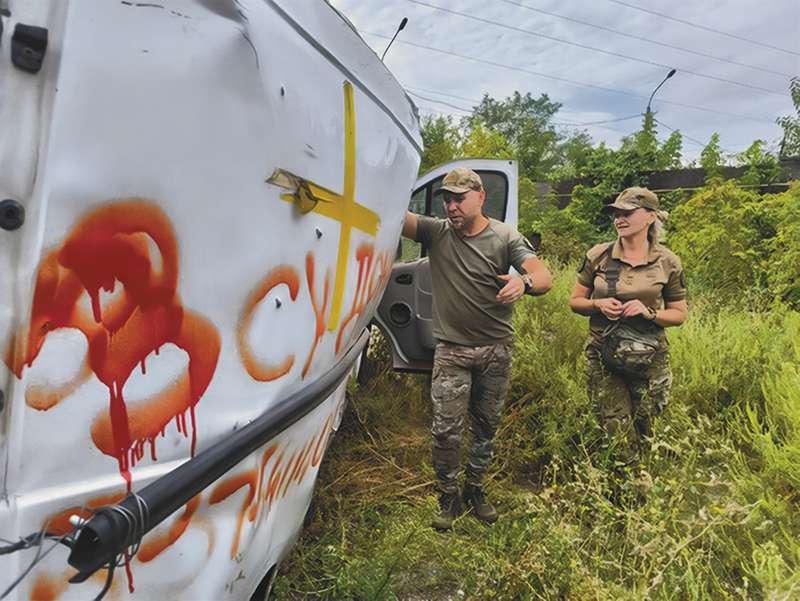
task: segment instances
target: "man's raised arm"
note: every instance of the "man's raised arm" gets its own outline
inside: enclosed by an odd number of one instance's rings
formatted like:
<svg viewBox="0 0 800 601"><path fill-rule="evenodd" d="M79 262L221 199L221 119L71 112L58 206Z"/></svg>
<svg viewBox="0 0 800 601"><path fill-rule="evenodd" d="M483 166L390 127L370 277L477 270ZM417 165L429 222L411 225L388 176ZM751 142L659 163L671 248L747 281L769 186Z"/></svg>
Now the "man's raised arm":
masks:
<svg viewBox="0 0 800 601"><path fill-rule="evenodd" d="M417 227L418 222L417 215L409 211L407 211L404 221L404 224L402 230L402 236L414 240L416 239Z"/></svg>

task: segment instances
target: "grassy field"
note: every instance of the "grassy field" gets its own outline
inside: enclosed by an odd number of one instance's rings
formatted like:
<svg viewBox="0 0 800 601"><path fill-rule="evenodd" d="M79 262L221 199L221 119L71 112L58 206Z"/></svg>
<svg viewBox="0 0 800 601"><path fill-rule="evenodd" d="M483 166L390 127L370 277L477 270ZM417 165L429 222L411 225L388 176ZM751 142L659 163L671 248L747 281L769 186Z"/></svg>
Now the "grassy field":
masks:
<svg viewBox="0 0 800 601"><path fill-rule="evenodd" d="M800 599L800 314L778 307L757 314L740 308L720 308L708 299L692 298L690 321L669 333L675 383L671 405L655 424L655 443L639 480L616 479L586 392L582 353L587 327L586 319L571 314L566 304L574 273L568 268L557 273L555 289L543 299L524 299L515 314L517 334L512 391L497 440L496 458L487 488L502 513L498 523L488 527L467 516L459 519L453 532L441 534L428 527L437 509L430 455L430 407L425 376L397 375L384 369L367 385L352 388L348 410L320 474L313 518L276 580L276 599L440 600L527 599L613 600L626 599Z"/></svg>

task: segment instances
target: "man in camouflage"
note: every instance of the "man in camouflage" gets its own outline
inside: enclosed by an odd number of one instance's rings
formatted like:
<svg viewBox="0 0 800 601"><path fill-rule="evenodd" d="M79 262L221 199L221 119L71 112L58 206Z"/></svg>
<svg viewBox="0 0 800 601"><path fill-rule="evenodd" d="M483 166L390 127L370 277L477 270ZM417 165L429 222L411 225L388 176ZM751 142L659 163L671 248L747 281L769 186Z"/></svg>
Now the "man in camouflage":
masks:
<svg viewBox="0 0 800 601"><path fill-rule="evenodd" d="M492 459L493 441L509 386L512 349L512 305L525 294L545 294L552 285L549 271L536 257L526 240L512 227L483 215L482 210L486 195L479 174L465 168L456 168L445 176L437 195L441 194L447 219L439 219L407 213L402 235L420 242L428 249L432 273L434 335L438 342L435 351L431 390L433 409L433 465L440 487L440 512L432 525L438 529L449 529L466 506L478 519L491 523L497 520L497 511L486 498L481 484ZM463 495L459 495L458 478L461 464L460 453L464 416L468 410L470 416L471 444L467 462ZM511 265L522 275L509 275Z"/></svg>

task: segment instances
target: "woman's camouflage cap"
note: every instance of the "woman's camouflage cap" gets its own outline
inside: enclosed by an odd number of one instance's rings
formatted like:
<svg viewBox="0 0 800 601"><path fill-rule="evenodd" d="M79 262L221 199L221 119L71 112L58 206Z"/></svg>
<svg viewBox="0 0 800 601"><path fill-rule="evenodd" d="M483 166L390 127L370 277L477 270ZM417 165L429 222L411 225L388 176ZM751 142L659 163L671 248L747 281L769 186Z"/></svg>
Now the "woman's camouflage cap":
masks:
<svg viewBox="0 0 800 601"><path fill-rule="evenodd" d="M659 210L659 200L656 194L647 188L641 187L631 187L624 190L619 194L614 202L603 206L604 210L610 210L615 209L628 211L643 208L655 211Z"/></svg>

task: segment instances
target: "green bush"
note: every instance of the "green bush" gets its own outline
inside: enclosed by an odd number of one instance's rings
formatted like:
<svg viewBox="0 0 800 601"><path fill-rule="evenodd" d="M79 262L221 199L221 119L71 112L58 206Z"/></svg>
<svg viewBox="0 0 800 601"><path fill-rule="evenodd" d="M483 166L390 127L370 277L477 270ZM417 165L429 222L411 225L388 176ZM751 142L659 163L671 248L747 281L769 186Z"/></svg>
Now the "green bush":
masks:
<svg viewBox="0 0 800 601"><path fill-rule="evenodd" d="M560 210L556 207L551 205L544 205L523 214L519 229L524 232L538 232L541 236L540 255L555 263L562 264L578 260L582 254L598 241L600 237L599 229L579 217L571 210Z"/></svg>
<svg viewBox="0 0 800 601"><path fill-rule="evenodd" d="M682 258L690 288L697 292L713 293L713 297L727 304L750 305L754 302L768 304L778 299L796 307L800 306L800 206L800 184L793 185L787 192L773 195L762 195L738 187L732 182L708 186L677 206L670 216L668 238L671 248Z"/></svg>
<svg viewBox="0 0 800 601"><path fill-rule="evenodd" d="M795 308L800 308L800 182L795 182L788 192L777 197L774 203L778 221L775 237L769 242L770 258L767 268L767 280L772 293Z"/></svg>
<svg viewBox="0 0 800 601"><path fill-rule="evenodd" d="M673 210L669 222L668 238L670 246L682 259L690 288L696 291L714 291L715 297L728 301L762 295L768 292L767 271L770 259L770 240L776 235L777 219L769 198L739 188L732 182L706 187Z"/></svg>

